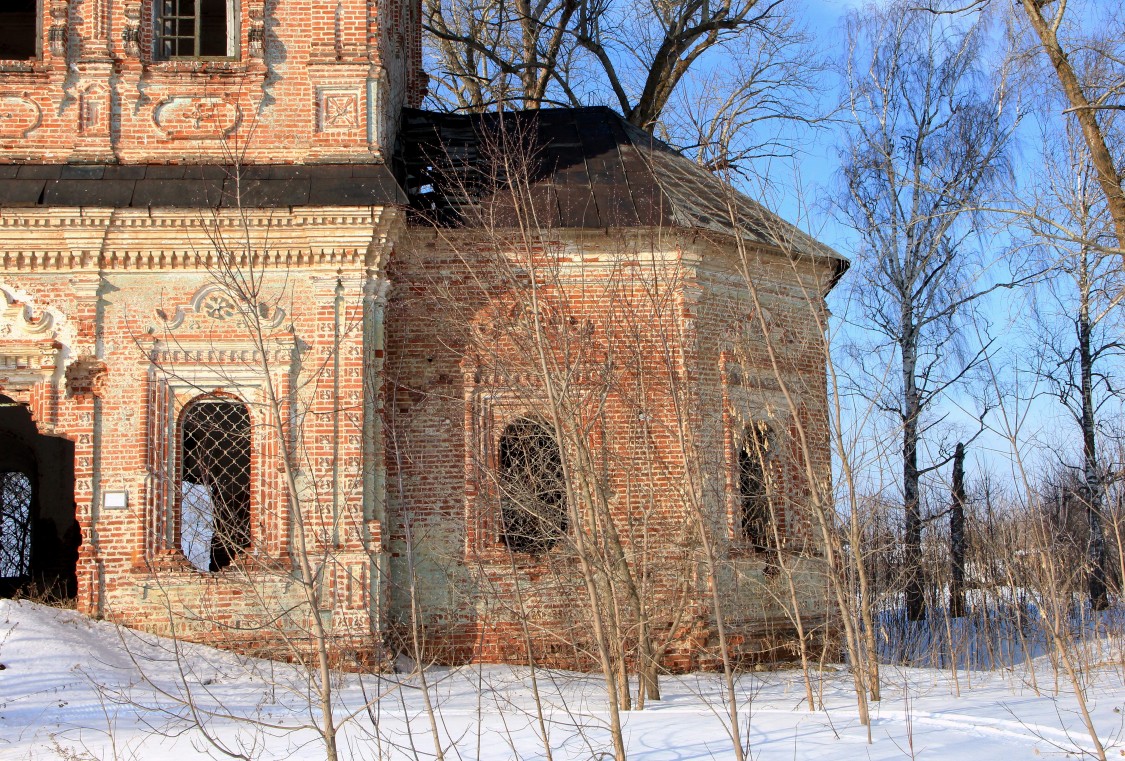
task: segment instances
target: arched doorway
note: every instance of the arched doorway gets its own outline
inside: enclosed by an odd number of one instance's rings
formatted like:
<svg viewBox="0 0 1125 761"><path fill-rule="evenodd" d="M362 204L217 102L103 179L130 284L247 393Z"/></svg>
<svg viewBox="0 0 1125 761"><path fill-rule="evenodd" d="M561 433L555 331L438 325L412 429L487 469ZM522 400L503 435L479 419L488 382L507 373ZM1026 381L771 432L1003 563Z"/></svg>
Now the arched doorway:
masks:
<svg viewBox="0 0 1125 761"><path fill-rule="evenodd" d="M9 596L19 593L66 599L76 595L76 567L81 537L75 514L74 489L74 445L64 438L40 435L26 405L0 394L0 596Z"/></svg>

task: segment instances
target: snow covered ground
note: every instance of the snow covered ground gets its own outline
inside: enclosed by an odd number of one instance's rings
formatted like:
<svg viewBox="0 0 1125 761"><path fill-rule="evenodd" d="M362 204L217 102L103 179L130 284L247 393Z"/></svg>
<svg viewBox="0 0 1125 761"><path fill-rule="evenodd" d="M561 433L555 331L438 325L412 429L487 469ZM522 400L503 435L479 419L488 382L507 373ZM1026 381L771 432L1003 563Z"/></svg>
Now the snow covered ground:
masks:
<svg viewBox="0 0 1125 761"><path fill-rule="evenodd" d="M311 723L317 716L302 676L288 665L248 659L198 646L178 646L166 640L145 638L67 611L0 599L0 759L134 759L163 761L235 754L254 759L322 759L325 754ZM835 668L822 676L826 710L808 711L798 670L745 674L739 684L744 733L754 759L873 759L920 758L994 761L1083 755L1092 747L1067 684L1057 681L1046 659L1035 663L1041 696L1035 695L1026 666L1002 672L952 674L928 669L884 669L884 700L874 706L870 745L857 717L847 674ZM354 714L344 730L344 757L362 759L435 758L434 732L423 699L428 693L446 759L546 759L527 670L497 667L428 670L426 694L417 678L341 675L339 716ZM625 715L630 759L652 761L732 758L717 678L712 674L663 678L664 701ZM562 672L540 672L538 682L553 759L609 759L603 692L597 678ZM1095 723L1110 758L1125 757L1125 683L1121 664L1105 662L1091 676L1087 692Z"/></svg>

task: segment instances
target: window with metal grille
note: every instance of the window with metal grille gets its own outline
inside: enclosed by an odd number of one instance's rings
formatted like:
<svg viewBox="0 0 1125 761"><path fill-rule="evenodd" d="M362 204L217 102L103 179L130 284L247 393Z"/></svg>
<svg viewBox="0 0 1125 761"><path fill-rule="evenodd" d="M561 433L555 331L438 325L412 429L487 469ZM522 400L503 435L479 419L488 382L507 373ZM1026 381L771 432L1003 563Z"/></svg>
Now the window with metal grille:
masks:
<svg viewBox="0 0 1125 761"><path fill-rule="evenodd" d="M251 425L249 410L240 402L218 397L203 397L190 402L181 419L180 539L182 550L191 563L201 570L217 571L228 566L239 552L250 545Z"/></svg>
<svg viewBox="0 0 1125 761"><path fill-rule="evenodd" d="M770 428L764 424L756 423L747 427L738 453L739 519L739 529L741 535L754 550L765 550L773 546L772 514L768 480L769 467L773 446Z"/></svg>
<svg viewBox="0 0 1125 761"><path fill-rule="evenodd" d="M33 496L31 477L22 472L0 472L0 578L17 578L29 575L31 558L31 529L32 520L31 511Z"/></svg>
<svg viewBox="0 0 1125 761"><path fill-rule="evenodd" d="M27 60L36 58L38 50L38 25L37 0L4 0L0 5L0 60Z"/></svg>
<svg viewBox="0 0 1125 761"><path fill-rule="evenodd" d="M552 432L540 422L528 419L518 419L507 426L499 439L498 455L501 523L501 539L513 552L542 553L554 546L566 532L568 526L565 488L560 448Z"/></svg>
<svg viewBox="0 0 1125 761"><path fill-rule="evenodd" d="M158 11L156 21L156 55L162 59L201 58L225 58L234 56L234 46L231 33L234 26L232 22L230 0L158 0Z"/></svg>

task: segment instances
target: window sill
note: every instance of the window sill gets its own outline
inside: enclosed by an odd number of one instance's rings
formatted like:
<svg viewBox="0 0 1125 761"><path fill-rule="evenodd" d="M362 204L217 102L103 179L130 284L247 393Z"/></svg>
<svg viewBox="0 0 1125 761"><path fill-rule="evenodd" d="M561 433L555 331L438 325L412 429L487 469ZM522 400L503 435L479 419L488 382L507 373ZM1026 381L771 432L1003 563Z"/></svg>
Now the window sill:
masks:
<svg viewBox="0 0 1125 761"><path fill-rule="evenodd" d="M146 570L195 578L202 577L219 579L234 573L244 573L251 571L289 577L294 567L288 558L279 558L255 554L251 547L239 552L231 564L216 571L204 570L192 564L179 548L165 548L156 551L146 562L135 565L134 570Z"/></svg>
<svg viewBox="0 0 1125 761"><path fill-rule="evenodd" d="M737 539L732 541L729 552L729 558L733 560L746 561L758 561L766 565L776 565L778 557L784 558L787 562L795 562L802 559L816 559L822 555L812 547L804 548L790 544L785 544L780 551L773 548L760 549Z"/></svg>
<svg viewBox="0 0 1125 761"><path fill-rule="evenodd" d="M190 563L181 550L170 548L165 548L156 551L148 561L136 566L136 570L144 569L162 573L178 572L183 573L210 573L201 571Z"/></svg>
<svg viewBox="0 0 1125 761"><path fill-rule="evenodd" d="M469 549L466 553L466 559L472 562L488 565L500 565L506 567L513 567L518 570L542 568L549 563L556 562L564 557L557 552L555 547L539 552L534 553L511 550L508 546L501 541L491 541L485 540L484 545Z"/></svg>
<svg viewBox="0 0 1125 761"><path fill-rule="evenodd" d="M761 540L756 541L745 535L740 531L732 531L730 535L730 552L732 556L747 558L759 558L764 559L776 553L777 549L774 545L773 537L767 538L765 544ZM786 538L783 534L781 538L782 552L787 551Z"/></svg>
<svg viewBox="0 0 1125 761"><path fill-rule="evenodd" d="M48 67L41 59L30 59L28 60L0 60L0 73L47 74Z"/></svg>
<svg viewBox="0 0 1125 761"><path fill-rule="evenodd" d="M144 63L144 71L155 74L180 75L186 74L213 77L237 77L248 73L260 67L254 67L249 62L237 59L179 59L163 61L152 61Z"/></svg>
<svg viewBox="0 0 1125 761"><path fill-rule="evenodd" d="M732 544L730 551L730 557L737 559L743 559L768 561L775 552L772 548L759 548L735 540Z"/></svg>

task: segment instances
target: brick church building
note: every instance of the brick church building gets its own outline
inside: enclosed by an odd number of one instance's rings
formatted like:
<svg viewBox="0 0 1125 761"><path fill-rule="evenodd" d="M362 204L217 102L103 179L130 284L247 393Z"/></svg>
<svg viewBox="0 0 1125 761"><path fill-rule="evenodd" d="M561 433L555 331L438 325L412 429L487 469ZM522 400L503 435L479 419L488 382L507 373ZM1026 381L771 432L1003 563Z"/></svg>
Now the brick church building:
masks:
<svg viewBox="0 0 1125 761"><path fill-rule="evenodd" d="M825 578L810 510L831 500L824 338L826 296L847 262L604 107L464 116L416 111L425 92L418 5L411 0L274 3L256 0L12 0L0 17L0 592L71 599L85 613L142 629L282 656L324 637L341 659L379 660L402 648L444 662L523 660L584 667L593 660L593 621L611 624L625 648L647 638L664 664L684 668L714 663L718 622L737 656L766 656L825 625Z"/></svg>

